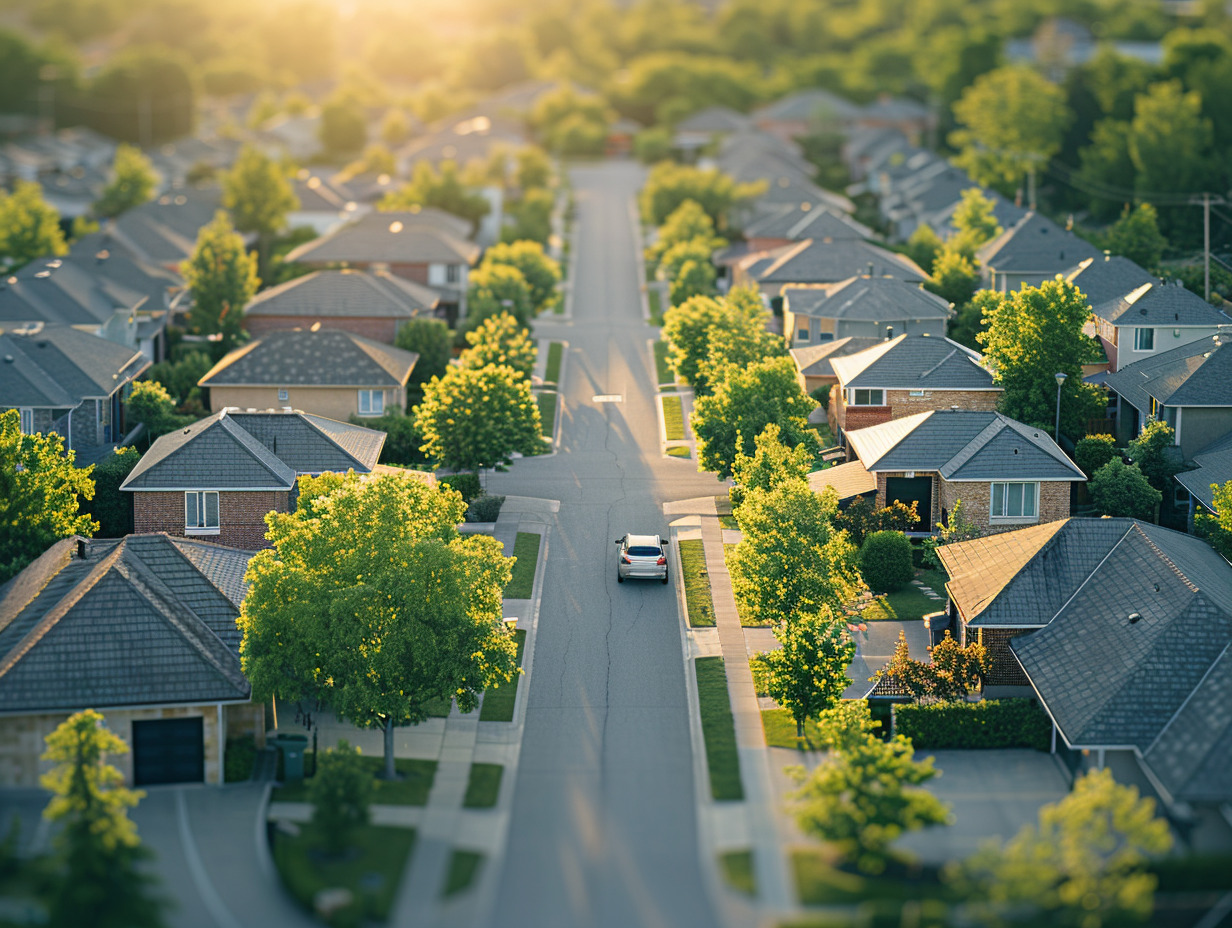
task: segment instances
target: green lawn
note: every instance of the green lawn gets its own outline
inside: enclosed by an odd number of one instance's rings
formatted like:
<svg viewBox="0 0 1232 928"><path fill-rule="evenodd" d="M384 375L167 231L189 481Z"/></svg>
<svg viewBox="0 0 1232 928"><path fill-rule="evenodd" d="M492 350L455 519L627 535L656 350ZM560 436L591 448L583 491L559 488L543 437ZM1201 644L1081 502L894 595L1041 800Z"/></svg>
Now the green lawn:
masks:
<svg viewBox="0 0 1232 928"><path fill-rule="evenodd" d="M804 739L796 739L796 723L787 709L766 709L761 712L767 747L778 747L803 750L820 750L821 741L815 720L806 719Z"/></svg>
<svg viewBox="0 0 1232 928"><path fill-rule="evenodd" d="M687 459L691 457L691 453L688 446L680 445L667 448L666 453L669 456Z"/></svg>
<svg viewBox="0 0 1232 928"><path fill-rule="evenodd" d="M464 808L491 808L497 804L503 772L503 766L499 764L483 763L472 763L469 775L467 788L463 802Z"/></svg>
<svg viewBox="0 0 1232 928"><path fill-rule="evenodd" d="M914 577L939 594L943 599L934 600L924 594L919 588L909 584L894 592L877 596L861 611L860 618L864 622L888 620L908 621L921 619L924 615L944 610L946 606L945 577L941 571L917 569Z"/></svg>
<svg viewBox="0 0 1232 928"><path fill-rule="evenodd" d="M728 691L723 657L702 657L695 660L699 704L706 751L712 797L716 800L741 800L744 796L741 779L732 711Z"/></svg>
<svg viewBox="0 0 1232 928"><path fill-rule="evenodd" d="M367 918L382 921L387 919L400 881L416 839L416 831L412 829L368 825L355 829L354 846L358 851L332 858L325 855L311 826L305 827L297 837L276 833L272 841L272 853L275 864L286 888L301 905L311 912L315 894L325 888L342 887L352 890L355 900L341 917L348 923L359 924Z"/></svg>
<svg viewBox="0 0 1232 928"><path fill-rule="evenodd" d="M812 849L798 849L792 852L790 863L795 879L799 901L805 905L844 905L873 902L899 906L910 900L920 902L941 902L953 900L953 893L938 880L936 872L921 868L919 873L913 876L899 874L870 877L836 868L832 853L824 848Z"/></svg>
<svg viewBox="0 0 1232 928"><path fill-rule="evenodd" d="M521 677L520 675L512 681L485 691L479 717L480 721L491 721L512 722L517 692ZM518 629L515 633L517 645L517 663L520 667L522 663L526 633L525 629Z"/></svg>
<svg viewBox="0 0 1232 928"><path fill-rule="evenodd" d="M715 616L709 579L706 569L703 542L699 539L692 539L679 542L681 571L685 586L687 618L691 627L711 627L715 625Z"/></svg>
<svg viewBox="0 0 1232 928"><path fill-rule="evenodd" d="M756 896L756 877L753 865L753 854L752 850L726 852L719 855L720 871L725 882L732 888L749 896Z"/></svg>
<svg viewBox="0 0 1232 928"><path fill-rule="evenodd" d="M542 391L535 395L541 419L541 432L544 438L550 441L554 438L554 431L557 403L557 393L550 391Z"/></svg>
<svg viewBox="0 0 1232 928"><path fill-rule="evenodd" d="M649 324L658 327L663 325L663 310L661 304L660 289L651 285L647 290L648 305L650 317Z"/></svg>
<svg viewBox="0 0 1232 928"><path fill-rule="evenodd" d="M405 758L395 758L395 769L401 779L393 781L376 779L372 801L379 804L394 805L425 806L437 769L437 761ZM275 788L270 797L274 801L309 802L308 786L309 779ZM383 756L365 756L361 759L375 777L382 771L384 764Z"/></svg>
<svg viewBox="0 0 1232 928"><path fill-rule="evenodd" d="M541 542L541 535L531 532L517 532L513 554L517 559L512 570L512 577L504 593L504 598L513 599L528 599L532 596L533 584Z"/></svg>
<svg viewBox="0 0 1232 928"><path fill-rule="evenodd" d="M473 883L478 874L484 859L484 854L472 851L454 850L452 853L444 885L442 889L442 896L447 897L457 894L469 888Z"/></svg>
<svg viewBox="0 0 1232 928"><path fill-rule="evenodd" d="M685 440L682 398L678 396L660 396L664 420L666 441Z"/></svg>
<svg viewBox="0 0 1232 928"><path fill-rule="evenodd" d="M545 371L545 382L554 384L558 384L563 358L564 343L552 341L549 345Z"/></svg>
<svg viewBox="0 0 1232 928"><path fill-rule="evenodd" d="M654 353L657 375L659 384L675 384L676 380L675 374L668 361L668 353L669 347L667 341L659 340L654 343Z"/></svg>
<svg viewBox="0 0 1232 928"><path fill-rule="evenodd" d="M739 530L739 524L733 515L720 515L719 518L722 529L735 530Z"/></svg>

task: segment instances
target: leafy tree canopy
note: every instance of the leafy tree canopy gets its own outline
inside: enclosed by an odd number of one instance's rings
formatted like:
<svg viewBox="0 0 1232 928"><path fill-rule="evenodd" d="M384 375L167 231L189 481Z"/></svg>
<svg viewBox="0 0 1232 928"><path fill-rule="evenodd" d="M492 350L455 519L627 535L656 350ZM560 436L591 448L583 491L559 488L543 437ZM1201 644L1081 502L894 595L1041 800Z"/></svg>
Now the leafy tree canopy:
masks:
<svg viewBox="0 0 1232 928"><path fill-rule="evenodd" d="M658 262L665 253L678 244L690 242L701 242L707 249L707 254L725 243L725 240L715 234L714 221L696 201L687 198L669 215L659 229L656 242L646 250L646 258L652 262Z"/></svg>
<svg viewBox="0 0 1232 928"><path fill-rule="evenodd" d="M134 145L120 144L117 148L112 167L112 175L100 198L93 206L93 212L96 216L110 218L149 201L153 197L160 178L148 158Z"/></svg>
<svg viewBox="0 0 1232 928"><path fill-rule="evenodd" d="M1154 519L1156 507L1162 502L1162 493L1153 487L1136 464L1126 464L1119 458L1113 458L1098 469L1091 477L1089 486L1092 502L1099 513L1110 516L1136 518L1150 521Z"/></svg>
<svg viewBox="0 0 1232 928"><path fill-rule="evenodd" d="M783 647L757 655L755 659L765 671L766 691L780 706L789 710L797 726L797 737L803 737L805 720L815 719L841 699L844 691L852 682L845 672L855 654L855 647L842 616L828 609L800 614L774 626L774 636Z"/></svg>
<svg viewBox="0 0 1232 928"><path fill-rule="evenodd" d="M124 400L131 423L143 423L150 443L161 436L190 424L194 421L192 417L178 415L175 411L175 403L166 389L158 382L151 380L142 380L134 383L130 395Z"/></svg>
<svg viewBox="0 0 1232 928"><path fill-rule="evenodd" d="M425 441L421 449L431 462L451 469L472 471L510 461L513 453L536 454L542 448L541 425L538 407L531 392L530 381L508 366L490 366L479 369L451 366L441 378L435 378L424 386L424 400L415 411L415 423Z"/></svg>
<svg viewBox="0 0 1232 928"><path fill-rule="evenodd" d="M559 264L545 253L543 244L539 241L520 240L494 245L486 251L481 267L503 265L518 269L529 288L533 312L536 315L552 307L559 297L557 285L561 279L561 269Z"/></svg>
<svg viewBox="0 0 1232 928"><path fill-rule="evenodd" d="M1153 487L1161 492L1171 492L1172 478L1180 468L1180 454L1175 443L1175 433L1172 427L1162 420L1149 418L1143 425L1138 436L1127 444L1128 458L1137 465Z"/></svg>
<svg viewBox="0 0 1232 928"><path fill-rule="evenodd" d="M223 205L231 214L235 228L242 232L256 234L263 267L267 261L273 238L286 228L287 214L298 209L300 204L284 169L254 146L244 146L231 169L222 175Z"/></svg>
<svg viewBox="0 0 1232 928"><path fill-rule="evenodd" d="M738 184L733 178L714 169L704 169L667 162L662 162L653 167L640 196L643 217L656 225L662 225L687 199L696 202L710 218L716 229L726 230L730 211L739 204L764 192L764 182L753 184Z"/></svg>
<svg viewBox="0 0 1232 928"><path fill-rule="evenodd" d="M431 318L413 318L398 328L395 338L395 345L400 348L418 353L420 357L411 373L410 384L421 384L444 374L452 354L454 334L443 320Z"/></svg>
<svg viewBox="0 0 1232 928"><path fill-rule="evenodd" d="M466 333L465 338L470 347L461 354L460 362L464 368L481 369L491 365L504 365L512 368L524 378L529 379L537 357L537 342L531 338L530 331L519 325L514 317L507 312L485 318L480 325Z"/></svg>
<svg viewBox="0 0 1232 928"><path fill-rule="evenodd" d="M1104 237L1104 245L1111 252L1125 257L1147 269L1158 268L1168 243L1159 229L1158 211L1149 203L1142 203L1132 209L1126 205L1119 220L1109 229Z"/></svg>
<svg viewBox="0 0 1232 928"><path fill-rule="evenodd" d="M59 224L59 216L55 209L44 201L40 185L34 182L18 181L11 194L0 190L0 262L10 267L20 267L38 258L64 255L69 251Z"/></svg>
<svg viewBox="0 0 1232 928"><path fill-rule="evenodd" d="M387 211L400 211L423 207L434 207L468 220L476 227L481 219L491 210L488 200L478 191L465 184L455 161L443 161L438 170L425 160L415 162L410 181L399 190L388 193L378 204L379 209Z"/></svg>
<svg viewBox="0 0 1232 928"><path fill-rule="evenodd" d="M468 283L466 325L474 327L488 317L505 313L512 315L521 326L528 326L534 314L533 291L527 280L520 270L511 264L493 263L482 264L470 273Z"/></svg>
<svg viewBox="0 0 1232 928"><path fill-rule="evenodd" d="M213 220L199 231L193 253L181 267L185 282L193 297L193 304L189 314L190 325L197 334L221 334L220 348L224 351L230 350L240 339L243 333L244 309L259 287L258 262L246 249L242 238L235 230L227 214L219 210Z"/></svg>
<svg viewBox="0 0 1232 928"><path fill-rule="evenodd" d="M772 422L755 437L755 453L750 457L738 451L733 462L733 479L741 491L740 496L748 490L771 490L789 480L806 480L812 469L815 459L806 445L798 444L794 447L787 446L780 438L780 427Z"/></svg>

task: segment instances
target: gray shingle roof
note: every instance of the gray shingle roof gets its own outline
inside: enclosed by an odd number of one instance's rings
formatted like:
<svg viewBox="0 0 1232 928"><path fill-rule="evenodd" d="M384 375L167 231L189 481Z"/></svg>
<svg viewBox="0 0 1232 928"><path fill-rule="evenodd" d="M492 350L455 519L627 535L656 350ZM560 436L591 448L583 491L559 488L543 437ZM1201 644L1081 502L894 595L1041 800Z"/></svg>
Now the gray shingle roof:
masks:
<svg viewBox="0 0 1232 928"><path fill-rule="evenodd" d="M1212 485L1222 485L1232 479L1232 434L1228 434L1207 446L1193 456L1194 469L1177 474L1175 479L1191 494L1210 510L1214 511L1213 494Z"/></svg>
<svg viewBox="0 0 1232 928"><path fill-rule="evenodd" d="M149 363L140 353L117 343L64 326L52 325L26 335L0 331L0 406L57 407L75 406L86 397L108 397L130 379L148 367Z"/></svg>
<svg viewBox="0 0 1232 928"><path fill-rule="evenodd" d="M1105 376L1106 385L1140 410L1149 410L1151 397L1165 406L1232 406L1232 347L1205 338L1195 342L1135 362Z"/></svg>
<svg viewBox="0 0 1232 928"><path fill-rule="evenodd" d="M198 383L203 387L228 386L329 386L365 388L404 387L418 358L418 354L345 332L329 329L314 331L298 330L272 333L230 353L218 362Z"/></svg>
<svg viewBox="0 0 1232 928"><path fill-rule="evenodd" d="M215 187L205 188L186 188L169 192L150 202L123 213L108 225L107 231L139 257L158 265L177 265L190 256L194 248L199 230L213 219L222 202L221 191Z"/></svg>
<svg viewBox="0 0 1232 928"><path fill-rule="evenodd" d="M189 562L169 538L159 535L133 535L119 541L87 542L87 558L76 558L77 538L62 539L0 591L0 712L62 711L93 707L246 700L251 690L240 668L238 654L237 607L221 593L209 567ZM235 552L231 559L248 558L248 553Z"/></svg>
<svg viewBox="0 0 1232 928"><path fill-rule="evenodd" d="M427 287L384 271L365 271L354 269L318 271L289 281L261 292L245 307L245 314L255 316L296 316L338 318L410 318L429 313L440 301L439 293Z"/></svg>
<svg viewBox="0 0 1232 928"><path fill-rule="evenodd" d="M1216 326L1232 323L1232 319L1177 282L1169 284L1148 282L1103 304L1092 304L1096 316L1122 326Z"/></svg>
<svg viewBox="0 0 1232 928"><path fill-rule="evenodd" d="M806 238L835 240L844 239L860 240L876 238L875 232L840 211L819 207L804 208L798 203L789 203L778 207L766 215L746 225L744 233L747 238L787 239L795 242Z"/></svg>
<svg viewBox="0 0 1232 928"><path fill-rule="evenodd" d="M37 322L79 326L94 326L106 323L118 312L130 312L144 307L148 300L147 294L128 291L120 286L107 286L102 278L73 262L66 262L62 259L41 259L30 263L20 270L0 279L0 324L14 325Z"/></svg>
<svg viewBox="0 0 1232 928"><path fill-rule="evenodd" d="M829 91L822 89L806 89L789 94L756 110L753 115L758 121L767 120L807 121L816 119L822 121L830 119L848 120L857 117L861 111L857 105Z"/></svg>
<svg viewBox="0 0 1232 928"><path fill-rule="evenodd" d="M826 241L818 239L806 239L789 248L771 265L757 276L762 283L836 283L859 275L868 274L871 265L873 277L888 275L899 280L920 283L927 278L926 273L908 258L863 241L850 240Z"/></svg>
<svg viewBox="0 0 1232 928"><path fill-rule="evenodd" d="M833 368L843 387L921 390L994 390L992 374L980 365L978 355L961 345L946 338L904 334L858 353L834 359Z"/></svg>
<svg viewBox="0 0 1232 928"><path fill-rule="evenodd" d="M826 287L786 287L783 292L785 307L795 314L811 317L868 321L889 324L896 322L948 319L951 315L948 303L920 286L897 278L856 276Z"/></svg>
<svg viewBox="0 0 1232 928"><path fill-rule="evenodd" d="M371 213L326 235L298 247L287 255L286 261L306 263L398 264L441 263L473 263L479 256L480 247L440 227L431 213L426 218L422 212Z"/></svg>
<svg viewBox="0 0 1232 928"><path fill-rule="evenodd" d="M814 345L792 348L789 353L801 374L807 376L835 376L832 363L835 358L847 356L874 346L881 343L882 339L874 337L848 337Z"/></svg>
<svg viewBox="0 0 1232 928"><path fill-rule="evenodd" d="M1085 476L1045 432L1026 426L998 413L957 410L940 412L931 411L847 432L848 441L865 467L874 472L922 471L936 472L949 481L1036 480L1065 481L1085 480Z"/></svg>
<svg viewBox="0 0 1232 928"><path fill-rule="evenodd" d="M1053 274L1066 272L1084 259L1100 257L1100 252L1088 242L1036 212L1028 212L1020 221L980 249L978 256L983 265L994 269L999 273Z"/></svg>
<svg viewBox="0 0 1232 928"><path fill-rule="evenodd" d="M1105 256L1085 259L1065 277L1077 286L1087 298L1091 306L1096 308L1125 296L1144 284L1158 283L1159 279L1131 260L1122 256Z"/></svg>
<svg viewBox="0 0 1232 928"><path fill-rule="evenodd" d="M688 132L711 133L739 131L751 127L751 120L746 116L733 109L723 106L710 106L691 115L676 125L676 132Z"/></svg>

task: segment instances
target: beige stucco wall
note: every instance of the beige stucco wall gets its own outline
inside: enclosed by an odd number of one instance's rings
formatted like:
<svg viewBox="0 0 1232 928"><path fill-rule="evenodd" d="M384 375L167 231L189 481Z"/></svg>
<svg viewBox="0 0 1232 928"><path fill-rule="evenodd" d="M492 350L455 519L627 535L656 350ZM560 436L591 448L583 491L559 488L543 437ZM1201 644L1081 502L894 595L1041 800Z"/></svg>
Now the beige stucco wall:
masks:
<svg viewBox="0 0 1232 928"><path fill-rule="evenodd" d="M287 406L312 414L343 421L358 413L358 387L287 387L287 400L279 400L279 387L229 387L218 386L210 388L210 411L217 411L225 407L253 408L261 410L269 408L278 409ZM405 402L405 391L399 388L391 389L384 389L386 411L395 408L404 412Z"/></svg>

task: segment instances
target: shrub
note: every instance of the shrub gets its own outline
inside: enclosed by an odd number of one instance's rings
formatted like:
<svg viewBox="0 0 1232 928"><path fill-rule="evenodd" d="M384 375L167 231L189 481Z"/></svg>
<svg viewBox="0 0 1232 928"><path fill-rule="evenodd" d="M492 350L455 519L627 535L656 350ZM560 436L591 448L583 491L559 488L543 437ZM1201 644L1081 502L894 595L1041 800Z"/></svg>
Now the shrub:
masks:
<svg viewBox="0 0 1232 928"><path fill-rule="evenodd" d="M224 767L224 781L228 783L246 781L252 777L256 756L255 738L251 735L246 735L241 737L227 740Z"/></svg>
<svg viewBox="0 0 1232 928"><path fill-rule="evenodd" d="M470 473L461 473L440 478L439 482L452 488L461 494L464 502L469 503L483 494L478 475Z"/></svg>
<svg viewBox="0 0 1232 928"><path fill-rule="evenodd" d="M828 411L830 402L831 386L827 384L824 384L816 388L809 394L822 408Z"/></svg>
<svg viewBox="0 0 1232 928"><path fill-rule="evenodd" d="M882 593L895 591L911 580L914 574L911 545L902 531L875 531L866 537L859 553L859 565L865 581L874 592Z"/></svg>
<svg viewBox="0 0 1232 928"><path fill-rule="evenodd" d="M1028 748L1045 751L1050 749L1051 722L1037 703L1032 699L1013 698L1002 700L985 700L978 702L952 701L921 704L905 704L894 707L895 733L909 738L918 750Z"/></svg>
<svg viewBox="0 0 1232 928"><path fill-rule="evenodd" d="M1085 436L1076 443L1074 455L1075 461L1084 472L1090 477L1117 454L1113 435L1103 434Z"/></svg>
<svg viewBox="0 0 1232 928"><path fill-rule="evenodd" d="M496 521L498 517L505 498L504 496L484 495L476 496L471 502L466 517L467 522L476 522L483 523Z"/></svg>
<svg viewBox="0 0 1232 928"><path fill-rule="evenodd" d="M314 807L312 823L324 840L328 851L336 854L345 849L355 828L367 823L374 782L371 771L362 761L359 751L341 740L337 747L327 751L319 758L319 767L308 788L310 799Z"/></svg>
<svg viewBox="0 0 1232 928"><path fill-rule="evenodd" d="M1091 499L1097 511L1104 515L1115 517L1128 517L1151 520L1162 499L1162 493L1152 486L1137 464L1126 464L1119 458L1114 458L1098 470L1089 481Z"/></svg>

